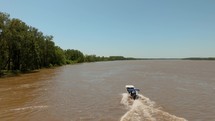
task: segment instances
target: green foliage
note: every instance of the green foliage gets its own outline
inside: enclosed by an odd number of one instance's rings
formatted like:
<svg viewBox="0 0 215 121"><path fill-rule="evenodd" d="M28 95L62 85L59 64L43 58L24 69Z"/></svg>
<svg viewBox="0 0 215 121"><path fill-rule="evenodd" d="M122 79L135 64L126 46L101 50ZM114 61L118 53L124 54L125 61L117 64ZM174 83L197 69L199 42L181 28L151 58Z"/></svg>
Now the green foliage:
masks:
<svg viewBox="0 0 215 121"><path fill-rule="evenodd" d="M67 49L66 51L65 49L65 53L66 59L74 62L80 63L84 62L84 54L78 50L71 49Z"/></svg>
<svg viewBox="0 0 215 121"><path fill-rule="evenodd" d="M182 60L215 60L215 57L202 58L200 57L192 57L190 58L185 58Z"/></svg>
<svg viewBox="0 0 215 121"><path fill-rule="evenodd" d="M18 19L10 19L8 14L0 12L0 66L0 75L4 74L2 70L13 70L28 71L37 69L45 67L51 67L54 65L61 65L66 64L65 53L64 55L64 50L59 47L55 46L55 44L52 40L54 36L44 36L42 32L39 32L36 28L26 25L25 23Z"/></svg>
<svg viewBox="0 0 215 121"><path fill-rule="evenodd" d="M102 56L102 57L94 55L85 55L85 62L89 62L104 61L108 61L123 60L131 60L131 58L126 58L122 56L114 56L106 57Z"/></svg>
<svg viewBox="0 0 215 121"><path fill-rule="evenodd" d="M66 58L64 52L64 50L57 46L55 46L55 53L54 57L55 57L54 63L58 65L62 65L66 64Z"/></svg>
<svg viewBox="0 0 215 121"><path fill-rule="evenodd" d="M124 60L126 59L122 56L110 56L109 59L112 60Z"/></svg>
<svg viewBox="0 0 215 121"><path fill-rule="evenodd" d="M85 55L85 62L95 62L97 59L96 55Z"/></svg>
<svg viewBox="0 0 215 121"><path fill-rule="evenodd" d="M7 62L8 64L7 60L8 62L8 54L9 54L7 50L8 50L8 46L7 42L8 43L6 39L5 40L6 36L8 30L7 29L9 18L9 14L3 13L0 12L0 75L2 75L3 74L2 69L5 69L6 67Z"/></svg>

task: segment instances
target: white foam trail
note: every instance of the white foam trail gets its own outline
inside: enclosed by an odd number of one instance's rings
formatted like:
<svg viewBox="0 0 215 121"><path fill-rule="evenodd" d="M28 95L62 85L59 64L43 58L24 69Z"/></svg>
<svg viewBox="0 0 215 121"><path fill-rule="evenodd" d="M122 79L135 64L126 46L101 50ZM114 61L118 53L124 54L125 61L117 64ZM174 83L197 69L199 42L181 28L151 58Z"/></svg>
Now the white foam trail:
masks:
<svg viewBox="0 0 215 121"><path fill-rule="evenodd" d="M128 94L127 93L123 93L122 96L121 102L119 102L127 107L125 108L130 108L130 107L133 102L134 101L130 99Z"/></svg>
<svg viewBox="0 0 215 121"><path fill-rule="evenodd" d="M12 109L9 111L18 111L23 110L34 109L38 109L47 108L49 106L46 105L42 106L44 105L40 106L32 106L19 108Z"/></svg>
<svg viewBox="0 0 215 121"><path fill-rule="evenodd" d="M128 111L121 117L120 121L186 121L186 119L180 118L163 111L155 107L155 103L148 98L143 96L143 95L138 94L139 98L135 100L132 100L127 93L123 93L122 96L121 104L125 105L126 109L128 109Z"/></svg>

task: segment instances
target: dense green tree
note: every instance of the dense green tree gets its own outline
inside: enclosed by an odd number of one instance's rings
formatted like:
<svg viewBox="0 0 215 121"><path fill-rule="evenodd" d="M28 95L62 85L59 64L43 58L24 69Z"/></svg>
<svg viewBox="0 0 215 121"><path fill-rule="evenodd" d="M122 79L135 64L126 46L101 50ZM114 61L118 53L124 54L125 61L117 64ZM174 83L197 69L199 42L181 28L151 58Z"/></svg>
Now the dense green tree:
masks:
<svg viewBox="0 0 215 121"><path fill-rule="evenodd" d="M18 19L12 19L9 24L9 34L8 39L9 53L9 58L8 63L9 61L8 69L16 70L20 70L20 67L22 59L23 58L26 56L22 56L22 53L28 53L29 55L29 51L25 49L29 49L29 46L28 48L29 43L28 40L26 40L27 37L25 36L28 36L26 32L27 32L28 28L28 27L25 23ZM28 44L27 47L26 48L25 44ZM31 59L29 56L28 59Z"/></svg>
<svg viewBox="0 0 215 121"><path fill-rule="evenodd" d="M48 67L54 65L61 65L66 63L65 55L64 50L57 46L54 45L56 44L52 41L53 37L54 36L44 36L42 32L39 32L36 28L29 26L22 21L18 19L11 19L9 18L9 14L3 13L0 12L0 76L3 69L4 70L18 70L25 71L37 69L44 67ZM80 51L76 51L75 55L78 62L82 62L83 59L81 55L82 54Z"/></svg>
<svg viewBox="0 0 215 121"><path fill-rule="evenodd" d="M122 56L111 56L110 55L109 60L124 60L127 59Z"/></svg>
<svg viewBox="0 0 215 121"><path fill-rule="evenodd" d="M7 41L5 36L7 29L7 25L9 21L9 14L3 13L0 12L0 71L0 75L2 75L2 71L1 70L5 70L7 64L8 56L8 48Z"/></svg>
<svg viewBox="0 0 215 121"><path fill-rule="evenodd" d="M79 63L84 62L84 55L81 51L72 49L68 49L66 50L65 51L66 59L69 60Z"/></svg>
<svg viewBox="0 0 215 121"><path fill-rule="evenodd" d="M43 53L44 57L43 55L44 61L44 65L45 67L49 67L51 64L51 66L55 64L54 62L55 52L55 43L52 41L53 37L54 36L45 36L45 48Z"/></svg>
<svg viewBox="0 0 215 121"><path fill-rule="evenodd" d="M54 63L58 65L62 65L66 64L66 56L65 58L64 50L57 46L55 46L55 57L54 61L56 61Z"/></svg>
<svg viewBox="0 0 215 121"><path fill-rule="evenodd" d="M21 52L20 56L21 54L20 70L24 71L29 70L39 69L40 68L39 64L40 60L39 62L40 57L39 52L39 48L38 44L37 39L35 36L35 28L31 27L28 27L27 31L24 32L26 32L24 36L24 38L21 45Z"/></svg>

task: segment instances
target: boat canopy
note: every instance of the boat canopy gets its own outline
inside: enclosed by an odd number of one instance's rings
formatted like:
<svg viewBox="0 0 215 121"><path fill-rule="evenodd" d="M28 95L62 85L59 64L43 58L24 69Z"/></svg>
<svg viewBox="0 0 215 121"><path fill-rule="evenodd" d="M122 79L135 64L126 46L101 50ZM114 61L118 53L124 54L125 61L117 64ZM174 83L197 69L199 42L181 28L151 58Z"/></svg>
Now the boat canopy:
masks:
<svg viewBox="0 0 215 121"><path fill-rule="evenodd" d="M125 86L128 92L136 91L140 91L140 90L136 88L132 85L127 85Z"/></svg>
<svg viewBox="0 0 215 121"><path fill-rule="evenodd" d="M129 88L136 88L132 85L127 85L124 87Z"/></svg>

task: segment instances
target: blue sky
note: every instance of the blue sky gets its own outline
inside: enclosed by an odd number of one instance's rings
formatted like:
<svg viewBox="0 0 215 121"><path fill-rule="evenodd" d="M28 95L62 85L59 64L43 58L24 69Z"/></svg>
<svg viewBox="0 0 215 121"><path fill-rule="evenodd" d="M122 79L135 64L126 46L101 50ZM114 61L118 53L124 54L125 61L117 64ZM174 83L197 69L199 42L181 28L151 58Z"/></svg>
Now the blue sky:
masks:
<svg viewBox="0 0 215 121"><path fill-rule="evenodd" d="M35 27L47 35L53 35L55 44L64 49L77 49L81 51L85 54L94 54L101 56L121 55L127 57L158 58L163 57L175 58L186 57L215 57L215 0L0 0L0 11L10 14L11 18L19 18L27 24Z"/></svg>

